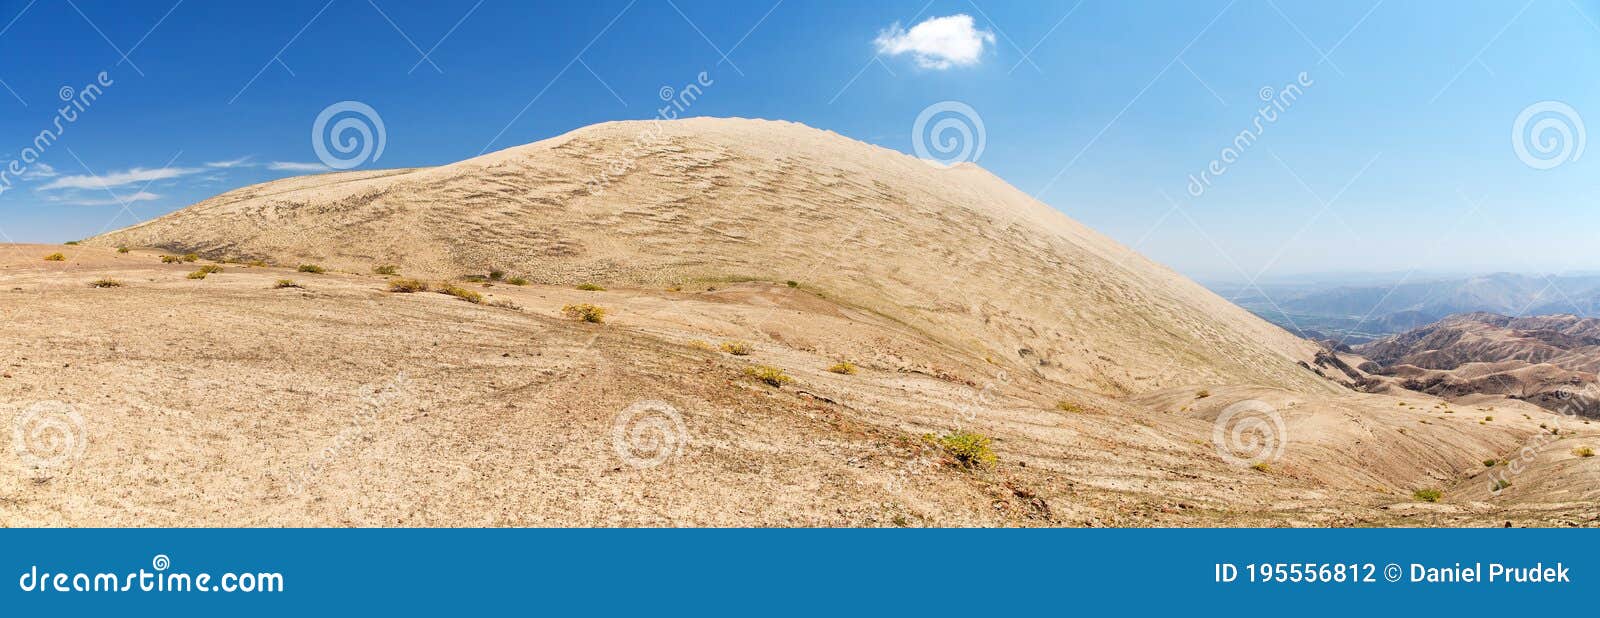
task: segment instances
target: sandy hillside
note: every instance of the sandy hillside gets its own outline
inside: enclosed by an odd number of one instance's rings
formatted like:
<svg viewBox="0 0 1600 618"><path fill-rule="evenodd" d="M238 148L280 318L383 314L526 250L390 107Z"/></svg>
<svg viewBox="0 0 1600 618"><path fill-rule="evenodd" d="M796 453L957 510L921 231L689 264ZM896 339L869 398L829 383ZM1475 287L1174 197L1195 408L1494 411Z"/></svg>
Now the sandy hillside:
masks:
<svg viewBox="0 0 1600 618"><path fill-rule="evenodd" d="M1498 397L1449 402L1419 393L1363 394L1342 387L1338 367L1317 362L1318 350L1030 199L977 167L935 168L909 157L792 123L697 119L664 125L661 141L629 150L648 125L616 122L437 169L315 175L240 189L151 222L72 246L0 245L0 396L24 447L0 451L0 525L600 525L1050 526L1389 525L1594 525L1600 460L1574 453L1600 440L1590 425ZM1275 425L1269 458L1246 461L1250 435L1231 433L1239 406L1265 412ZM995 461L964 465L957 450L926 440L965 431L991 438ZM399 294L373 267L390 263L434 290ZM583 184L619 156L632 161L596 195ZM569 318L562 308L584 302L607 310L601 324ZM746 372L757 365L780 369L790 380L769 384ZM477 303L435 291L446 284L481 295ZM1417 489L1440 489L1440 502L1417 502ZM321 264L327 273L296 272L299 264ZM197 262L163 262L191 250ZM1495 473L1513 484L1490 491ZM190 279L205 264L222 270ZM828 371L846 360L855 373Z"/></svg>
<svg viewBox="0 0 1600 618"><path fill-rule="evenodd" d="M991 357L1001 365L1107 394L1136 393L1167 386L1229 379L1308 389L1322 382L1293 364L1312 355L1315 348L1041 204L975 165L939 168L900 153L794 123L729 119L693 119L669 123L610 122L451 165L428 169L330 174L288 179L233 191L154 221L93 239L88 244L141 246L290 264L306 261L362 273L379 264L398 264L404 272L446 277L499 269L543 283L704 287L709 280L789 281L901 322L962 350Z"/></svg>

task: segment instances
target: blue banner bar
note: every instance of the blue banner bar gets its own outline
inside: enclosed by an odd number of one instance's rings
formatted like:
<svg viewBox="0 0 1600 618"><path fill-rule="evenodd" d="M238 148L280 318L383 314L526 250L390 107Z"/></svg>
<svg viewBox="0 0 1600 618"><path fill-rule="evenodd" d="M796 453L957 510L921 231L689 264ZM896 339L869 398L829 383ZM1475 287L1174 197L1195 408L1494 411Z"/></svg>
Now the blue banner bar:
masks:
<svg viewBox="0 0 1600 618"><path fill-rule="evenodd" d="M488 611L532 615L901 615L918 612L960 616L1073 615L1094 611L1140 614L1312 615L1367 608L1401 611L1532 609L1578 614L1595 596L1595 532L1584 530L750 530L277 530L13 530L0 530L0 614L20 616L100 613L182 615L284 615L288 612L459 615Z"/></svg>

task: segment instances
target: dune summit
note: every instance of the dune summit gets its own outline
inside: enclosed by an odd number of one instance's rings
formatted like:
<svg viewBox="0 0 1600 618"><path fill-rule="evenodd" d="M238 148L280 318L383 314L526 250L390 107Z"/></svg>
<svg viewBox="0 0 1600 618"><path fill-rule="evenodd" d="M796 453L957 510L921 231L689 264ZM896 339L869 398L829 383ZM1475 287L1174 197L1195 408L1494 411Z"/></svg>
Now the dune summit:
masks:
<svg viewBox="0 0 1600 618"><path fill-rule="evenodd" d="M809 525L863 526L1594 525L1600 463L1577 452L1598 441L1595 431L1527 403L1490 397L1450 402L1420 393L1356 393L1364 359L1339 357L1273 326L1023 194L975 165L946 168L795 123L695 118L662 124L613 122L438 168L328 173L249 186L76 246L7 245L0 257L0 345L10 353L0 392L23 436L68 435L69 441L28 441L0 458L0 522L6 525L449 526ZM1519 457L1514 479L1497 462Z"/></svg>
<svg viewBox="0 0 1600 618"><path fill-rule="evenodd" d="M672 122L612 122L585 128L562 136L437 168L336 173L286 179L236 190L152 221L89 240L90 245L156 247L179 253L293 264L310 261L353 272L367 272L376 264L395 264L404 272L445 278L500 269L546 284L598 283L659 288L731 280L798 281L839 301L904 322L960 350L1096 392L1125 395L1178 384L1225 381L1314 389L1319 381L1294 363L1312 358L1315 348L1059 213L974 165L940 166L792 122L699 118Z"/></svg>

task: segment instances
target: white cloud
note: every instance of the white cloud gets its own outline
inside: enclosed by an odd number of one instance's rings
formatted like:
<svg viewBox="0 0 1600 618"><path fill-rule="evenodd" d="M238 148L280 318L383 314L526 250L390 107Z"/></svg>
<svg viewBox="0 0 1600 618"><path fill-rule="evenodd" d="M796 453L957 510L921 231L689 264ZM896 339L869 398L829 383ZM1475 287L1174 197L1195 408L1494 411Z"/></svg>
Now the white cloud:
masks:
<svg viewBox="0 0 1600 618"><path fill-rule="evenodd" d="M81 206L106 206L160 199L161 195L141 191L128 196L119 196L120 202L116 199L52 199L51 201L63 204Z"/></svg>
<svg viewBox="0 0 1600 618"><path fill-rule="evenodd" d="M174 178L195 173L202 170L189 168L175 168L145 169L136 167L122 172L113 172L101 175L82 175L62 176L39 188L39 190L72 189L106 189L138 183L145 183Z"/></svg>
<svg viewBox="0 0 1600 618"><path fill-rule="evenodd" d="M52 166L41 162L29 166L20 177L21 180L29 181L57 177L58 173Z"/></svg>
<svg viewBox="0 0 1600 618"><path fill-rule="evenodd" d="M283 171L316 172L332 171L332 169L321 163L286 162L274 161L267 166L269 170Z"/></svg>
<svg viewBox="0 0 1600 618"><path fill-rule="evenodd" d="M244 167L252 167L255 165L250 162L251 156L245 156L236 159L223 161L209 162L204 164L207 168L226 169Z"/></svg>
<svg viewBox="0 0 1600 618"><path fill-rule="evenodd" d="M975 29L973 18L965 13L948 16L931 18L915 25L908 32L897 22L879 34L875 42L878 52L889 55L912 54L918 65L929 69L942 70L957 66L968 66L976 64L981 58L986 44L993 44L995 40L993 32Z"/></svg>

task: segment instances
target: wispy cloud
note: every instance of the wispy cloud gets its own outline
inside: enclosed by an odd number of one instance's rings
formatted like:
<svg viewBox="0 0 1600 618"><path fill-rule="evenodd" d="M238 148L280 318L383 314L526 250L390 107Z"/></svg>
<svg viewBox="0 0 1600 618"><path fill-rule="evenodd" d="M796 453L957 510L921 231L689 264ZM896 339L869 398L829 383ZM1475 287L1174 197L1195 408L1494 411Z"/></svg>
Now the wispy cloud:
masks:
<svg viewBox="0 0 1600 618"><path fill-rule="evenodd" d="M96 175L77 175L61 176L38 189L41 190L78 189L109 189L139 183L145 183L179 177L203 171L195 168L170 168L148 169L135 167L125 171Z"/></svg>
<svg viewBox="0 0 1600 618"><path fill-rule="evenodd" d="M965 14L957 14L949 16L930 18L906 30L897 22L879 34L875 41L879 53L893 56L908 53L912 54L918 65L924 68L942 70L957 66L969 66L979 63L986 44L994 44L995 38L992 32L975 29L973 17Z"/></svg>
<svg viewBox="0 0 1600 618"><path fill-rule="evenodd" d="M254 167L256 164L250 161L253 156L246 156L231 160L208 162L204 164L207 168L223 169L227 169L245 167Z"/></svg>
<svg viewBox="0 0 1600 618"><path fill-rule="evenodd" d="M269 170L284 171L311 172L317 172L332 171L332 169L321 163L297 162L288 162L274 161L267 165Z"/></svg>
<svg viewBox="0 0 1600 618"><path fill-rule="evenodd" d="M152 193L141 191L127 196L117 196L121 200L111 198L101 199L85 199L63 198L51 199L52 202L68 205L81 206L106 206L145 201L152 201L160 198L162 196Z"/></svg>
<svg viewBox="0 0 1600 618"><path fill-rule="evenodd" d="M57 171L51 166L45 163L40 162L32 165L20 176L20 180L30 181L53 178L59 175Z"/></svg>

